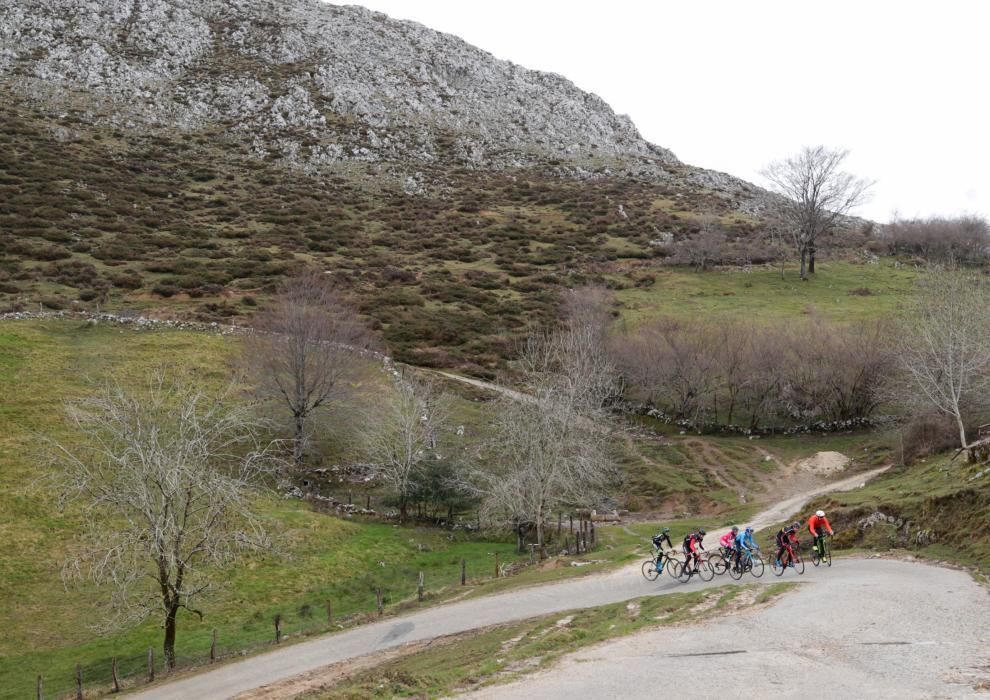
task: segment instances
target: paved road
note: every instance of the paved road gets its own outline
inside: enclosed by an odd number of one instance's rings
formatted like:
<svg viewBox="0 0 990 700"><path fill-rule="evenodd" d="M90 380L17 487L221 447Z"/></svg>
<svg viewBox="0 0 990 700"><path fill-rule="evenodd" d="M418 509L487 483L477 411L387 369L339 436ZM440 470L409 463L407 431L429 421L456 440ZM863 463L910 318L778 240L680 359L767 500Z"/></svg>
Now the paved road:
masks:
<svg viewBox="0 0 990 700"><path fill-rule="evenodd" d="M963 572L916 563L875 559L840 559L829 569L810 569L801 579L808 582L768 608L687 627L664 628L609 642L571 654L550 669L508 685L490 688L465 696L472 700L653 698L671 694L689 680L690 691L681 694L692 698L850 698L961 698L990 695L990 595ZM793 572L786 572L784 580L799 579ZM779 580L767 573L762 580Z"/></svg>
<svg viewBox="0 0 990 700"><path fill-rule="evenodd" d="M310 671L332 663L387 649L402 644L545 614L618 602L646 595L669 593L700 586L721 585L727 583L726 576L707 585L697 580L683 585L665 576L653 583L646 582L639 573L640 561L611 573L593 575L560 583L526 588L506 593L437 606L418 612L292 645L173 682L134 693L131 697L146 700L185 700L189 698L221 699ZM754 526L763 527L791 514L806 499L827 491L855 488L881 469L836 482L773 507L753 519ZM764 583L774 577L763 576ZM710 533L709 541L717 542Z"/></svg>

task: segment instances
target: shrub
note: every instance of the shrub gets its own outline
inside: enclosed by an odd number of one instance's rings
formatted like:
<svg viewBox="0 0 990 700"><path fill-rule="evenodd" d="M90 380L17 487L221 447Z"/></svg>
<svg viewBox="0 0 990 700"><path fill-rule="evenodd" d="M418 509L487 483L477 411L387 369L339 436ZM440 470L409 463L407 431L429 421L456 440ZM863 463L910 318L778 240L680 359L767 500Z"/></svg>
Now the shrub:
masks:
<svg viewBox="0 0 990 700"><path fill-rule="evenodd" d="M948 416L936 413L928 413L914 416L902 430L903 446L903 461L908 464L922 457L941 453L959 446L959 431L953 419ZM967 433L972 432L967 425Z"/></svg>

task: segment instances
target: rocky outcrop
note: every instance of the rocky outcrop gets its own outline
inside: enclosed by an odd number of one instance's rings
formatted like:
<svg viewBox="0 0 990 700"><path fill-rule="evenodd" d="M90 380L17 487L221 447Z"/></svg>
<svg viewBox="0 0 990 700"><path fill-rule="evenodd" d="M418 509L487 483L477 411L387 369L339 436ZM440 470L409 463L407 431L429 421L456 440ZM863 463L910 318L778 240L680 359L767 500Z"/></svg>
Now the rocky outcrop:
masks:
<svg viewBox="0 0 990 700"><path fill-rule="evenodd" d="M403 164L404 178L419 168L442 162L489 169L562 161L575 165L626 160L662 173L663 165L678 162L671 152L644 141L628 117L616 115L602 99L581 90L561 76L528 70L495 58L457 38L355 6L337 7L313 0L24 0L0 5L0 76L17 94L56 110L77 110L86 120L139 129L217 130L249 140L253 154L317 170L346 162Z"/></svg>

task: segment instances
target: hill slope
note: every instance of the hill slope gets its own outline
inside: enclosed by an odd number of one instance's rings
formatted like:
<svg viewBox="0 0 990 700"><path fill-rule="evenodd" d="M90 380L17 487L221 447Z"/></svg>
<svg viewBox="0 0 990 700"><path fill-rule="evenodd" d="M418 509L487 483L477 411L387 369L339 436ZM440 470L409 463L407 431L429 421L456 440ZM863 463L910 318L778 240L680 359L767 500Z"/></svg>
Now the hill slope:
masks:
<svg viewBox="0 0 990 700"><path fill-rule="evenodd" d="M719 222L737 259L758 263L770 255L757 244L767 193L730 176L685 166L666 149L644 142L629 120L559 76L529 71L497 59L451 36L354 7L336 7L312 0L215 2L180 0L117 0L102 2L28 0L0 7L0 259L0 309L106 307L211 321L249 316L281 277L304 265L318 265L334 273L379 327L398 356L412 362L491 373L510 355L512 336L552 316L560 289L595 280L620 288L646 284L659 262L701 231L700 216Z"/></svg>

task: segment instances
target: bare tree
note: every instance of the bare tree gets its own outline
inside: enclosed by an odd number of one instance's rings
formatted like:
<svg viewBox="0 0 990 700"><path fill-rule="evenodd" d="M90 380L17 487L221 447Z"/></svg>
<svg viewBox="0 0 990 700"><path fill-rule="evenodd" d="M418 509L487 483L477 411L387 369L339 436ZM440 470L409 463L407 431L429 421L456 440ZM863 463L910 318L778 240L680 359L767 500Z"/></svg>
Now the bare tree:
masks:
<svg viewBox="0 0 990 700"><path fill-rule="evenodd" d="M230 563L244 550L268 546L269 540L259 519L252 514L252 497L275 465L265 450L257 449L256 426L243 406L231 406L225 394L209 397L200 390L169 380L160 370L142 391L132 391L114 383L103 386L96 394L68 406L68 417L77 434L71 446L51 442L61 503L78 503L85 508L89 528L75 556L65 563L62 575L68 580L86 578L113 588L105 629L159 615L164 629L164 656L169 667L175 666L175 643L178 611L184 608L202 617L194 602L213 587L218 569Z"/></svg>
<svg viewBox="0 0 990 700"><path fill-rule="evenodd" d="M692 236L678 245L675 253L670 259L670 263L695 267L702 271L706 271L713 266L729 262L732 258L726 233L716 217L712 215L703 215L698 218L699 230Z"/></svg>
<svg viewBox="0 0 990 700"><path fill-rule="evenodd" d="M363 362L362 352L371 346L371 336L356 312L323 273L312 271L284 283L271 305L258 315L255 325L256 331L245 340L245 360L251 374L257 382L260 395L283 405L291 417L294 437L293 460L297 466L302 463L308 432L308 422L315 414L347 396Z"/></svg>
<svg viewBox="0 0 990 700"><path fill-rule="evenodd" d="M376 473L398 496L400 522L406 522L409 499L419 486L418 478L421 466L426 460L439 459L439 436L446 426L450 408L448 399L434 384L404 377L397 384L396 388L368 411L362 427L362 435L369 459L376 466Z"/></svg>
<svg viewBox="0 0 990 700"><path fill-rule="evenodd" d="M801 261L801 279L807 280L807 273L815 273L815 255L819 241L833 231L844 217L854 208L865 201L872 182L849 174L840 169L849 151L816 146L805 148L795 156L769 164L762 172L773 190L782 197L779 215L790 224Z"/></svg>
<svg viewBox="0 0 990 700"><path fill-rule="evenodd" d="M495 437L489 447L497 468L475 474L476 487L484 498L483 507L489 520L511 524L519 534L526 525L533 525L541 555L545 554L545 528L547 520L565 504L590 504L614 478L615 474L609 448L609 421L603 408L617 393L616 374L606 346L607 326L602 327L602 314L568 312L563 327L553 332L533 334L519 362L529 398L522 400L506 397L498 403Z"/></svg>
<svg viewBox="0 0 990 700"><path fill-rule="evenodd" d="M887 329L882 322L861 322L848 327L828 323L821 319L814 319L789 328L783 339L783 349L779 372L782 382L780 400L794 418L832 422L858 421L871 417L888 388L893 365Z"/></svg>
<svg viewBox="0 0 990 700"><path fill-rule="evenodd" d="M642 326L632 334L617 341L615 345L616 358L634 393L642 393L649 401L667 406L675 417L687 420L693 428L700 432L706 420L706 412L712 403L721 381L717 371L719 349L717 329L705 325L688 323L673 319L662 318Z"/></svg>
<svg viewBox="0 0 990 700"><path fill-rule="evenodd" d="M897 358L907 380L907 396L915 402L919 401L954 420L958 430L960 449L969 448L966 430L967 419L990 410L990 344L986 341L990 333L990 285L975 275L952 269L934 268L929 272L923 287L901 323Z"/></svg>
<svg viewBox="0 0 990 700"><path fill-rule="evenodd" d="M941 264L984 264L990 257L990 226L985 219L974 216L963 216L956 218L933 217L926 219L896 219L880 229L878 238L887 242L891 254L904 253L919 255L927 260Z"/></svg>

